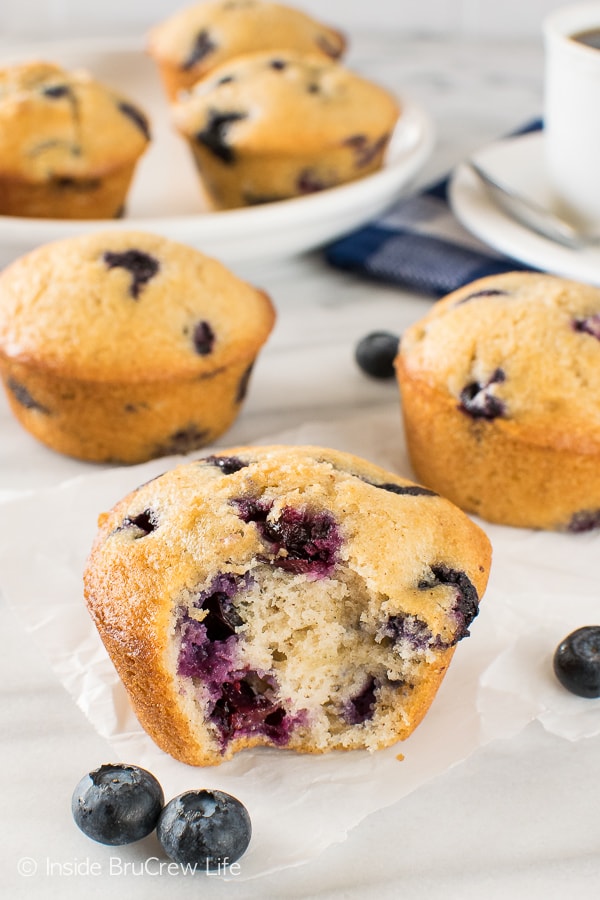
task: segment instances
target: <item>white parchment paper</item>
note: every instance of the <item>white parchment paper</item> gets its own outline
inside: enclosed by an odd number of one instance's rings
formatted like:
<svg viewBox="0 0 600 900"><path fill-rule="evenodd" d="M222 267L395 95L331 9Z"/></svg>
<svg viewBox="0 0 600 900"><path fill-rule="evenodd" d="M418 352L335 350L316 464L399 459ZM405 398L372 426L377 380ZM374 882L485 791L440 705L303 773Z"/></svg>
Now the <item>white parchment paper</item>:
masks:
<svg viewBox="0 0 600 900"><path fill-rule="evenodd" d="M391 804L459 762L492 739L513 736L536 717L553 733L575 740L600 733L600 701L581 700L565 691L554 679L551 659L557 643L570 631L583 625L600 623L600 587L597 573L600 556L600 534L564 535L512 529L479 522L492 540L494 555L490 584L469 638L460 643L445 680L424 722L406 742L376 753L356 752L309 756L268 749L246 751L218 767L196 769L177 762L158 749L140 727L85 608L82 597L82 571L96 531L97 517L133 488L181 461L172 457L133 467L99 471L85 469L82 475L54 487L15 496L0 504L0 588L67 689L114 751L114 760L140 764L153 771L162 783L167 797L191 788L214 787L233 793L247 805L253 822L253 838L237 881L307 862L335 842L342 841L350 829L370 813ZM378 410L333 423L312 423L288 433L269 436L258 443L315 444L353 452L411 478L398 414Z"/></svg>

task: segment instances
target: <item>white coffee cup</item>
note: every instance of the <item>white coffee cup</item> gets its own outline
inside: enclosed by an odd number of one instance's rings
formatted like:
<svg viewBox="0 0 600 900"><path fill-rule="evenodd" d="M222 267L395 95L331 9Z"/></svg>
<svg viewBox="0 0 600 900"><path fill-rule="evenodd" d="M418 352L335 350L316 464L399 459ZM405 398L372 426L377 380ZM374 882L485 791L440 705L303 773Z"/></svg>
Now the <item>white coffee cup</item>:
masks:
<svg viewBox="0 0 600 900"><path fill-rule="evenodd" d="M544 139L548 180L560 211L580 226L596 228L600 223L600 49L582 42L582 35L600 34L600 2L591 2L570 4L551 13L543 23L545 54Z"/></svg>

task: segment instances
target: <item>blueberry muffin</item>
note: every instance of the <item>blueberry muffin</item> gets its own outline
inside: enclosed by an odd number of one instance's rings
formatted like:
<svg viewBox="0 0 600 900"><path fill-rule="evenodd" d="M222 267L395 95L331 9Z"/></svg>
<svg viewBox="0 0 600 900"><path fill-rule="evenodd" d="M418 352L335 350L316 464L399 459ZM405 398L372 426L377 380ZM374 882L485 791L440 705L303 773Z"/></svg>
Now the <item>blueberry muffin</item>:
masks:
<svg viewBox="0 0 600 900"><path fill-rule="evenodd" d="M333 59L340 58L345 48L345 40L341 33L314 20L299 10L283 5L255 0L216 0L216 2L202 2L184 8L154 28L149 34L148 52L156 62L169 98L174 101L180 91L189 89L218 65L237 56L253 52L289 49L302 53L309 53Z"/></svg>
<svg viewBox="0 0 600 900"><path fill-rule="evenodd" d="M12 410L23 426L42 442L67 455L90 461L133 463L163 455L187 452L211 442L231 425L243 401L254 360L273 327L274 312L268 296L240 280L219 263L188 247L147 232L111 231L67 239L43 246L10 265L0 276L0 369Z"/></svg>
<svg viewBox="0 0 600 900"><path fill-rule="evenodd" d="M85 72L68 72L51 63L32 62L0 69L0 214L14 216L75 219L96 219L113 218L123 214L125 201L137 162L146 149L150 139L148 119L136 104L98 84Z"/></svg>
<svg viewBox="0 0 600 900"><path fill-rule="evenodd" d="M600 289L552 276L532 273L509 273L478 280L447 296L404 334L396 362L408 445L416 477L466 510L493 522L523 527L576 532L600 527Z"/></svg>
<svg viewBox="0 0 600 900"><path fill-rule="evenodd" d="M339 750L383 748L409 736L432 703L459 640L467 635L488 579L491 546L483 532L463 513L439 495L351 455L321 448L277 446L228 450L179 467L136 489L99 519L99 531L87 563L84 579L87 605L142 725L161 748L189 765L217 765L241 749L259 745L311 753Z"/></svg>
<svg viewBox="0 0 600 900"><path fill-rule="evenodd" d="M173 108L175 125L188 141L208 197L214 206L227 208L245 206L305 195L360 178L380 168L399 113L399 104L386 90L330 61L284 52L247 55L222 65Z"/></svg>

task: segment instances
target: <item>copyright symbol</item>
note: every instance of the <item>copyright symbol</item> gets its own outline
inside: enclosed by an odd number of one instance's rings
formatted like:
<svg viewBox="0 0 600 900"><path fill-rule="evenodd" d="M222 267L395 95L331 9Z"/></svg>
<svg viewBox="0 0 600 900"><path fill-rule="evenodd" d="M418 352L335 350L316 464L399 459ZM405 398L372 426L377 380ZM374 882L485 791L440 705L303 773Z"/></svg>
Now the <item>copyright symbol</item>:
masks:
<svg viewBox="0 0 600 900"><path fill-rule="evenodd" d="M24 877L31 877L37 872L38 864L33 858L27 857L22 857L17 864L17 870L20 875Z"/></svg>

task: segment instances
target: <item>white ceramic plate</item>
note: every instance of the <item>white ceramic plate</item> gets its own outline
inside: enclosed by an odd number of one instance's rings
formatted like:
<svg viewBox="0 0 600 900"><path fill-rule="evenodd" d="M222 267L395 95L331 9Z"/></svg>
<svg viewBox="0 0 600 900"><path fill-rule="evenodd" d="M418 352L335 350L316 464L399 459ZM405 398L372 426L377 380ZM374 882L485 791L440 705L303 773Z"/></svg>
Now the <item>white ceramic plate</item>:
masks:
<svg viewBox="0 0 600 900"><path fill-rule="evenodd" d="M382 211L400 195L428 158L434 144L434 129L428 113L409 100L402 98L404 111L393 136L384 169L353 183L301 198L244 209L209 213L205 211L196 173L188 148L171 126L168 109L153 62L131 40L109 48L105 42L82 41L77 44L53 44L14 48L3 53L3 63L21 61L36 58L57 62L68 68L85 67L100 81L126 94L149 114L152 124L153 142L139 164L127 205L127 216L122 220L70 221L0 217L0 262L6 262L42 243L79 233L109 228L137 228L155 232L191 245L230 264L288 257L313 249L357 227Z"/></svg>
<svg viewBox="0 0 600 900"><path fill-rule="evenodd" d="M476 236L500 252L538 269L600 286L600 246L572 249L560 245L535 233L517 222L495 204L474 172L466 164L460 164L454 172L450 182L449 198L453 212L463 225ZM499 179L545 206L552 208L553 201L550 188L545 177L543 153L543 132L534 132L494 143L474 154L474 158Z"/></svg>

